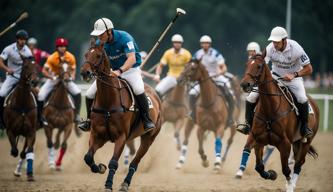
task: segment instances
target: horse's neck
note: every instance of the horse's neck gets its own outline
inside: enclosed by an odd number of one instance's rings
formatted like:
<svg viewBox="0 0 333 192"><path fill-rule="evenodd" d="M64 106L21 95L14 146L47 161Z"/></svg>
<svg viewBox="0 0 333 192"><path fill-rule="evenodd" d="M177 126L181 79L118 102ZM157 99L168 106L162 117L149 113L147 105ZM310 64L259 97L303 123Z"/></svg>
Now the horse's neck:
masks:
<svg viewBox="0 0 333 192"><path fill-rule="evenodd" d="M57 106L61 108L66 107L67 107L71 104L68 101L68 94L67 89L64 83L63 82L59 82L56 89L50 99L50 103L55 104L55 106Z"/></svg>
<svg viewBox="0 0 333 192"><path fill-rule="evenodd" d="M168 99L168 100L178 103L184 103L185 101L185 86L181 85L178 85L171 91L170 96Z"/></svg>
<svg viewBox="0 0 333 192"><path fill-rule="evenodd" d="M201 82L200 83L200 87L201 103L204 105L208 105L213 101L216 99L217 95L217 88L213 81L209 78L209 75L207 71L204 71L202 77L203 81Z"/></svg>
<svg viewBox="0 0 333 192"><path fill-rule="evenodd" d="M274 114L279 106L281 101L281 98L278 96L274 96L269 94L278 94L281 92L280 91L277 84L274 82L272 82L273 80L272 74L271 73L267 66L265 66L264 72L263 74L265 83L263 83L258 86L259 92L262 92L262 94L259 94L259 100L264 107L260 110L264 110L265 111L264 114ZM263 93L267 93L268 94L263 94Z"/></svg>
<svg viewBox="0 0 333 192"><path fill-rule="evenodd" d="M11 99L12 107L27 107L32 106L35 104L32 102L28 102L31 97L31 89L30 85L23 81L19 81L19 83L16 87L12 95Z"/></svg>
<svg viewBox="0 0 333 192"><path fill-rule="evenodd" d="M107 79L103 80L103 83L101 80L97 80L97 89L95 102L95 106L99 107L100 108L108 109L111 107L116 107L120 106L120 91L113 87L119 87L119 85L114 81L116 80L110 80L111 76Z"/></svg>

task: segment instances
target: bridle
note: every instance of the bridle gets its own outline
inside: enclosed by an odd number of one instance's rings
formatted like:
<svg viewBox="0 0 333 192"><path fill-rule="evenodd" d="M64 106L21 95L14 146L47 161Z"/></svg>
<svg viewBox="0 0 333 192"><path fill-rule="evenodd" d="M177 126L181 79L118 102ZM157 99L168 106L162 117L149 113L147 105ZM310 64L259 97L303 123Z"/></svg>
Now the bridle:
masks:
<svg viewBox="0 0 333 192"><path fill-rule="evenodd" d="M121 86L121 81L125 81L119 77L117 78L118 80L119 87L115 86L104 79L107 78L115 78L111 76L110 73L107 73L101 70L96 70L96 68L99 68L99 65L100 67L104 60L105 59L107 59L107 57L104 49L103 48L102 54L98 62L96 63L94 63L88 60L85 60L84 63L88 63L91 67L95 69L95 70L92 70L92 72L90 75L109 87L120 90L127 87L127 84L124 85L126 86ZM95 47L91 47L89 50L89 51L93 50L97 50L93 48Z"/></svg>

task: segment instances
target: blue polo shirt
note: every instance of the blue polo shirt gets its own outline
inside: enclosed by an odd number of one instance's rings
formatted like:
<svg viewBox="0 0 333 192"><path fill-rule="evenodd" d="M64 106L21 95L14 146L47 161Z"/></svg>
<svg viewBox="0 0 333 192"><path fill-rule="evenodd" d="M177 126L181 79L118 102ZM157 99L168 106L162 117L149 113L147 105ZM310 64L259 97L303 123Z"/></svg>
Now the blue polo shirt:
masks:
<svg viewBox="0 0 333 192"><path fill-rule="evenodd" d="M128 33L124 31L118 30L112 30L113 37L113 41L112 42L108 42L104 44L104 48L109 58L111 66L112 69L115 70L119 69L124 64L127 59L127 54L133 52L135 52L136 59L136 63L131 67L137 67L141 65L141 57L139 53L139 49L133 37Z"/></svg>

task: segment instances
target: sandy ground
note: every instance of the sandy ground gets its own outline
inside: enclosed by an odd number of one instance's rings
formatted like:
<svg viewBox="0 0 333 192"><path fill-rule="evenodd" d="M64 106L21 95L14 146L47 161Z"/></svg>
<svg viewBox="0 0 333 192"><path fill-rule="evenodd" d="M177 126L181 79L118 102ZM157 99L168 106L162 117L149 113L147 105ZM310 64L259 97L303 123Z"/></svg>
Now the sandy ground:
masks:
<svg viewBox="0 0 333 192"><path fill-rule="evenodd" d="M197 141L196 136L193 132L190 142L188 156L186 163L181 170L176 170L175 166L178 159L179 153L176 149L173 134L173 130L168 123L166 124L148 153L142 161L137 172L134 177L129 191L146 192L182 192L189 191L196 192L245 191L284 191L285 181L281 171L279 156L277 152L274 153L267 166L274 169L278 172L278 177L276 181L266 181L260 178L258 174L254 171L254 153L252 152L248 168L242 180L235 179L234 176L238 168L243 145L244 145L246 137L239 134L236 135L234 143L230 150L228 158L223 165L220 173L214 173L212 165L214 158L214 140L212 134L209 135L205 144L205 148L210 160L210 167L203 169L197 150ZM10 156L10 149L8 139L4 138L0 139L0 191L96 191L103 191L106 174L102 175L90 173L90 169L84 164L83 157L88 147L88 135L86 132L81 138L77 138L73 132L69 142L69 148L63 160L63 171L51 171L48 166L47 157L46 139L42 130L37 133L37 139L35 147L35 177L36 181L28 183L24 174L21 178L15 178L12 174L18 160ZM316 137L313 143L319 154L319 158L315 160L307 156L307 161L303 169L296 191L333 191L333 163L331 159L333 158L333 133L319 133ZM96 157L96 162L101 162L107 164L112 155L113 148L113 144L109 143L97 152ZM125 176L127 169L123 163L123 159L121 159L119 168L115 177L114 186L115 190L119 189L120 184ZM224 143L229 135L225 134ZM22 141L18 146L22 147Z"/></svg>

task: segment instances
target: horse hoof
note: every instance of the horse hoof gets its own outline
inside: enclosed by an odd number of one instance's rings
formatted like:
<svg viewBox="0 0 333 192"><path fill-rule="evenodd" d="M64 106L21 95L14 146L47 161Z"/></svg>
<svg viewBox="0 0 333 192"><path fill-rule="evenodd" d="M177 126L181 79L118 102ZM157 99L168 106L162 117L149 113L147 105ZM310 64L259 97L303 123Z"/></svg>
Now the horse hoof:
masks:
<svg viewBox="0 0 333 192"><path fill-rule="evenodd" d="M62 169L60 165L59 166L57 165L55 169L55 170L60 172L61 170L62 172Z"/></svg>
<svg viewBox="0 0 333 192"><path fill-rule="evenodd" d="M107 188L106 187L104 191L107 192L112 192L114 190Z"/></svg>
<svg viewBox="0 0 333 192"><path fill-rule="evenodd" d="M242 179L243 173L243 171L242 170L238 170L238 172L236 174L235 178L238 179Z"/></svg>
<svg viewBox="0 0 333 192"><path fill-rule="evenodd" d="M207 160L203 160L202 162L202 166L206 168L209 167L209 161Z"/></svg>
<svg viewBox="0 0 333 192"><path fill-rule="evenodd" d="M56 168L55 163L54 162L50 162L49 164L49 168L52 170L55 170Z"/></svg>
<svg viewBox="0 0 333 192"><path fill-rule="evenodd" d="M269 174L269 179L272 180L276 180L277 178L277 173L273 170L269 170L267 171Z"/></svg>
<svg viewBox="0 0 333 192"><path fill-rule="evenodd" d="M35 180L33 175L28 175L27 177L27 181L30 182L36 181Z"/></svg>
<svg viewBox="0 0 333 192"><path fill-rule="evenodd" d="M104 174L107 168L106 165L105 165L101 163L97 166L99 167L99 172L100 174Z"/></svg>
<svg viewBox="0 0 333 192"><path fill-rule="evenodd" d="M176 164L176 169L181 169L183 165L183 163L179 162Z"/></svg>
<svg viewBox="0 0 333 192"><path fill-rule="evenodd" d="M120 187L119 192L128 192L129 189L129 185L128 184L124 182L124 183L121 184L121 189Z"/></svg>
<svg viewBox="0 0 333 192"><path fill-rule="evenodd" d="M14 149L11 149L11 154L13 157L17 157L18 155L18 151L15 147Z"/></svg>
<svg viewBox="0 0 333 192"><path fill-rule="evenodd" d="M221 164L219 163L215 163L214 168L214 172L218 173L221 169Z"/></svg>
<svg viewBox="0 0 333 192"><path fill-rule="evenodd" d="M21 172L19 172L16 170L15 169L14 173L13 173L15 177L20 177L21 176Z"/></svg>

